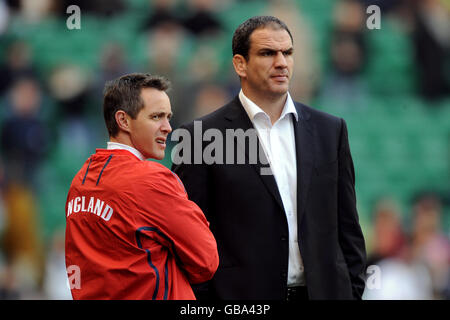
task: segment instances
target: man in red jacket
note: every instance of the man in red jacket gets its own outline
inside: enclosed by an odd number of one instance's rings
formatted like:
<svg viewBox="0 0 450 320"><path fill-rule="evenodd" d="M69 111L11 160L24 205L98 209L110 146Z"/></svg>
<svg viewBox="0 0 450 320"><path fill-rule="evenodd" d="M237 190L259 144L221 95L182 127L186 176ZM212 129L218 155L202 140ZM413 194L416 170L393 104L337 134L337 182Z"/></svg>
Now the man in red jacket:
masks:
<svg viewBox="0 0 450 320"><path fill-rule="evenodd" d="M167 135L172 131L169 121L172 115L169 97L165 94L170 84L163 78L146 74L129 74L106 84L104 95L104 116L110 138L107 149L98 149L85 163L73 180L68 195L66 205L66 265L69 270L80 270L79 284L71 288L73 299L196 299L190 285L211 279L218 266L218 256L216 242L209 228L209 224L200 208L188 198L183 185L176 175L160 164L144 160L148 158L160 159L164 157Z"/></svg>

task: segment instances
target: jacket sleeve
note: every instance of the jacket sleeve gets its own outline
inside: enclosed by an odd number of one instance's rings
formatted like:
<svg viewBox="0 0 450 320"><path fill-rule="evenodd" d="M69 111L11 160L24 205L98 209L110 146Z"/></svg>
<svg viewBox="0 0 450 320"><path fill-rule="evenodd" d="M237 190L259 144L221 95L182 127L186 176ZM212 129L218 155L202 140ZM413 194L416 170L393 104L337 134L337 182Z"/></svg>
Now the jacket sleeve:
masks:
<svg viewBox="0 0 450 320"><path fill-rule="evenodd" d="M341 119L342 123L340 136L339 157L339 175L338 198L338 218L339 244L341 248L348 268L352 286L353 294L356 299L361 299L365 286L365 278L366 258L365 243L362 231L359 222L356 206L355 183L355 177L354 168L349 146L347 128L345 121Z"/></svg>
<svg viewBox="0 0 450 320"><path fill-rule="evenodd" d="M193 122L190 123L179 128L189 134L186 140L180 139L177 145L180 158L177 163L174 162L171 169L178 175L184 184L189 198L199 206L209 221L215 217L210 216L211 212L209 204L209 196L208 191L210 187L208 183L207 167L204 163L195 164L195 153L198 152L202 153L203 149L202 141L194 141L194 133ZM192 287L198 300L206 300L210 298L209 289L209 282L205 282Z"/></svg>
<svg viewBox="0 0 450 320"><path fill-rule="evenodd" d="M142 180L147 181L148 191L144 194L142 201L148 202L148 209L143 212L144 217L147 223L158 228L158 241L172 251L180 268L184 270L188 278L191 283L200 283L211 279L217 269L219 261L216 242L214 237L209 228L209 223L201 210L194 202L189 200L187 194L181 181L176 174L165 168L160 170Z"/></svg>
<svg viewBox="0 0 450 320"><path fill-rule="evenodd" d="M209 189L207 175L207 167L201 160L201 163L196 163L196 153L202 155L203 149L203 141L194 141L195 136L194 134L193 123L188 124L179 128L189 134L188 135L190 140L180 141L175 148L180 148L177 150L181 155L179 160L176 164L175 161L172 166L172 171L176 173L184 184L190 200L194 201L202 210L208 219L209 221L212 217L208 217L209 210L208 199L209 199L208 192Z"/></svg>

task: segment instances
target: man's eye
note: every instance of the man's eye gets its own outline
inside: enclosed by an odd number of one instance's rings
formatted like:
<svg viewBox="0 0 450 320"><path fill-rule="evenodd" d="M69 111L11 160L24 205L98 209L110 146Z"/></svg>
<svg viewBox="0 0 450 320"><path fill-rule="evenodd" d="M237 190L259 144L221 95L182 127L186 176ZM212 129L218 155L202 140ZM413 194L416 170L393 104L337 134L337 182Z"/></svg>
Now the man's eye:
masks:
<svg viewBox="0 0 450 320"><path fill-rule="evenodd" d="M153 114L152 119L157 120L161 119L160 118L160 116L158 115L154 115Z"/></svg>

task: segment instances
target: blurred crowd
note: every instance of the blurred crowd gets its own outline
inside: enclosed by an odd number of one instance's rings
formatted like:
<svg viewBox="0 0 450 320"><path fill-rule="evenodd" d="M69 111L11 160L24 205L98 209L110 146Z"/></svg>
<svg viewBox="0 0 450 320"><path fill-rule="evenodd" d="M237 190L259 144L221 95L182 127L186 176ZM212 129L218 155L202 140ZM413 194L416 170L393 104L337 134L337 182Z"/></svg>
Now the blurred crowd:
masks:
<svg viewBox="0 0 450 320"><path fill-rule="evenodd" d="M107 136L101 112L102 92L105 82L129 72L148 72L166 76L174 85L170 95L174 115L172 128L217 109L238 93L240 86L231 64L231 36L237 25L253 15L275 15L286 23L294 36L295 67L291 93L295 100L317 107L365 112L369 107L371 99L397 95L413 96L427 108L450 109L450 3L444 0L199 0L0 0L0 299L70 299L64 260L64 212L65 196L72 178L86 158L98 148L106 146ZM364 299L450 299L450 230L442 221L449 221L450 182L445 190L412 194L409 202L402 206L393 194L377 200L368 212L360 212L368 246L369 264L380 266L380 286L366 291ZM375 3L381 10L381 28L391 26L408 41L408 57L400 51L389 57L397 62L398 69L392 69L383 61L374 64L378 52L374 43L384 43L375 30L368 30L366 8ZM81 30L68 30L65 23L69 15L65 10L71 5L78 5L81 11ZM446 178L450 181L450 140L448 140ZM163 164L170 166L170 149ZM450 138L450 125L444 133Z"/></svg>
<svg viewBox="0 0 450 320"><path fill-rule="evenodd" d="M371 245L369 252L367 266L379 266L379 274L369 272L367 276L369 283L365 291L363 299L373 300L386 299L398 300L407 299L415 300L450 299L450 244L448 236L441 230L442 202L436 194L426 192L418 194L412 200L413 204L406 221L395 200L388 198L379 199L374 207L372 232L367 240Z"/></svg>

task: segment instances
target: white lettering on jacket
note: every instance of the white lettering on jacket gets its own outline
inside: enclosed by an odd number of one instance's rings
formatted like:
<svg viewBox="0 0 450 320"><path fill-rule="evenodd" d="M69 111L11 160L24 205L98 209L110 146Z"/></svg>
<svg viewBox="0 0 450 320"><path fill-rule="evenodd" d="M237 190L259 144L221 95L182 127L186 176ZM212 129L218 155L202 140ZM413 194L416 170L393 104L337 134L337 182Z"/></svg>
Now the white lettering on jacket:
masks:
<svg viewBox="0 0 450 320"><path fill-rule="evenodd" d="M85 196L79 196L81 197L76 197L72 199L68 202L67 208L66 217L69 217L72 213L85 212L94 214L101 217L103 220L108 221L110 220L114 211L112 207L103 201L97 198L91 197L87 200ZM87 203L87 208L85 207Z"/></svg>

